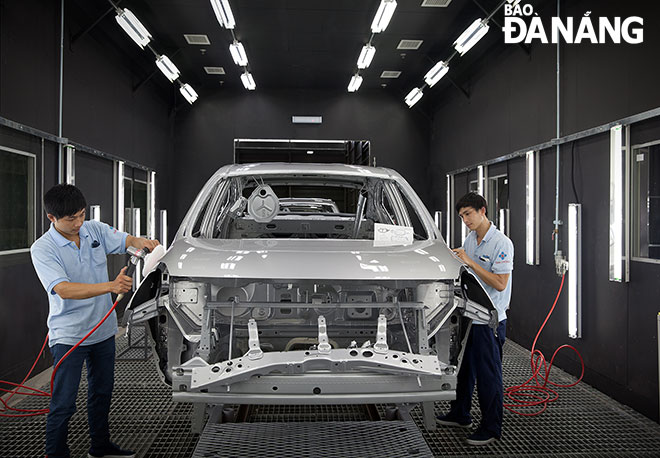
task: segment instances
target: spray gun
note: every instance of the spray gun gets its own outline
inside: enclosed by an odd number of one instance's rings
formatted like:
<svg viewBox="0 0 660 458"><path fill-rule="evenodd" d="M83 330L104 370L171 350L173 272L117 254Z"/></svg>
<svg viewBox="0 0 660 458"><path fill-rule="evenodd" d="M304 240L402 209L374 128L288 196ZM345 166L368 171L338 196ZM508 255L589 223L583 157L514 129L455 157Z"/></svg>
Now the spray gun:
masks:
<svg viewBox="0 0 660 458"><path fill-rule="evenodd" d="M126 276L132 277L135 271L137 265L139 261L144 259L149 252L149 248L138 249L134 247L130 246L127 249L127 253L131 255L131 256L127 265L127 269L125 273ZM118 302L122 300L124 296L124 293L118 295L116 301Z"/></svg>

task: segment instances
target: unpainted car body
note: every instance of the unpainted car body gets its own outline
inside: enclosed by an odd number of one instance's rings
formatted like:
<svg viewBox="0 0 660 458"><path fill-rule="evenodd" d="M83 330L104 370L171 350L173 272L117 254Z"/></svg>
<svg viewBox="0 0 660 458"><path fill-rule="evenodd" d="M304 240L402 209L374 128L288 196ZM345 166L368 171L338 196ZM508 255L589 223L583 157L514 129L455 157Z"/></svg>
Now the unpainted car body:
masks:
<svg viewBox="0 0 660 458"><path fill-rule="evenodd" d="M399 174L389 169L331 164L251 164L224 166L204 186L185 217L171 247L155 269L143 280L127 308L126 316L130 324L148 321L159 368L164 381L171 385L175 400L203 405L262 404L431 403L436 400L455 398L456 377L471 317L497 323L497 314L481 285L448 248L418 196ZM338 212L296 214L282 210L278 199L332 199ZM430 427L432 416L426 408Z"/></svg>

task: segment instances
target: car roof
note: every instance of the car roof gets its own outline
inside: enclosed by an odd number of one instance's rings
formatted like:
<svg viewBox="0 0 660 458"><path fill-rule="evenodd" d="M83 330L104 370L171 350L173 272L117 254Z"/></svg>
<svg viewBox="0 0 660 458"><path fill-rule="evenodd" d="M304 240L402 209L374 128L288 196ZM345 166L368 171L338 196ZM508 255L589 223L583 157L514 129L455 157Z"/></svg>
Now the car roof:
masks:
<svg viewBox="0 0 660 458"><path fill-rule="evenodd" d="M252 163L248 164L235 164L224 166L215 173L224 177L229 177L259 175L284 175L288 174L317 175L355 176L388 179L400 179L401 177L398 173L390 169L385 168L343 164L311 163Z"/></svg>

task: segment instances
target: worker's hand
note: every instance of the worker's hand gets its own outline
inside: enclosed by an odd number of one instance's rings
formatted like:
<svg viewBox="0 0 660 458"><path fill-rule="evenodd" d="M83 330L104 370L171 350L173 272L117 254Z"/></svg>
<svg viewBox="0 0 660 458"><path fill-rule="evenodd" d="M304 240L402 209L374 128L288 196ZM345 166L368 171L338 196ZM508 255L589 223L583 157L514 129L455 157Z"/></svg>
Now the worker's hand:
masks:
<svg viewBox="0 0 660 458"><path fill-rule="evenodd" d="M126 275L125 274L127 267L123 267L120 272L115 279L111 283L111 292L117 294L121 294L129 292L131 289L133 281L132 278Z"/></svg>
<svg viewBox="0 0 660 458"><path fill-rule="evenodd" d="M467 254L464 249L460 248L451 250L460 258L460 260L463 262L469 267L472 267L472 262L473 262L469 256Z"/></svg>
<svg viewBox="0 0 660 458"><path fill-rule="evenodd" d="M150 252L152 252L156 246L160 245L159 241L155 239L154 240L143 238L137 238L134 243L136 248L141 249L147 248Z"/></svg>

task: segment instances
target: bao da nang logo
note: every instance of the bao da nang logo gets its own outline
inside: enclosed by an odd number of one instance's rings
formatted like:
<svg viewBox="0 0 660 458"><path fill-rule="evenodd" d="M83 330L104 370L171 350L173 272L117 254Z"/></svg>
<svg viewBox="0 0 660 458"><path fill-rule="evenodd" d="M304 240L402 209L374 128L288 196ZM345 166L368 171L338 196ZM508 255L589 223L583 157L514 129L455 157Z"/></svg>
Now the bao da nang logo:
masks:
<svg viewBox="0 0 660 458"><path fill-rule="evenodd" d="M592 17L590 10L580 18L568 17L564 19L552 16L550 24L546 24L549 30L545 28L540 18L534 11L531 4L504 4L504 21L503 32L505 36L505 43L532 43L533 39L544 43L558 43L560 39L569 44L588 43L598 44L609 43L621 43L638 44L643 42L643 18L635 16L624 18Z"/></svg>

